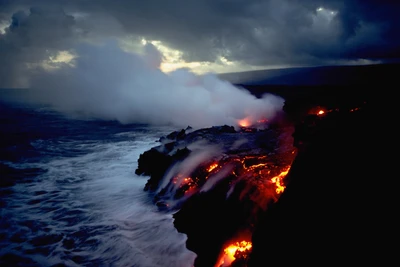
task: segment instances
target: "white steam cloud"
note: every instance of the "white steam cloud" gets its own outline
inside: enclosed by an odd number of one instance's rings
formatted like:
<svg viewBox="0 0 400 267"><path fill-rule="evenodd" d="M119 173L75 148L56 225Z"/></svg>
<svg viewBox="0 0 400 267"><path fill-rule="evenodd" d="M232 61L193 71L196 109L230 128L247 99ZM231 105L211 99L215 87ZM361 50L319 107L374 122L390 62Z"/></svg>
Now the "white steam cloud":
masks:
<svg viewBox="0 0 400 267"><path fill-rule="evenodd" d="M171 125L182 127L191 126L195 128L208 127L216 125L236 125L238 120L246 118L253 121L272 118L283 107L283 99L273 95L266 95L261 98L257 98L242 88L238 88L227 82L219 79L213 74L198 76L185 69L181 69L170 73L164 73L158 69L163 58L158 50L150 44L146 46L146 52L144 56L128 53L120 49L116 43L111 42L104 45L83 45L74 50L78 56L75 60L73 67L69 64L49 72L41 72L32 77L31 84L33 95L33 100L50 104L57 110L83 119L95 119L116 120L122 123L141 123Z"/></svg>
<svg viewBox="0 0 400 267"><path fill-rule="evenodd" d="M186 146L191 150L191 154L181 162L176 163L171 169L167 171L162 180L159 187L158 192L169 184L173 188L168 188L168 191L173 193L170 195L174 195L176 191L181 185L185 177L190 177L192 173L200 164L208 161L222 153L222 151L219 146L207 144L207 142L199 141ZM170 183L175 176L180 175L177 180L175 184Z"/></svg>
<svg viewBox="0 0 400 267"><path fill-rule="evenodd" d="M222 169L215 174L209 177L206 182L202 187L200 191L201 192L206 192L213 188L218 182L227 177L229 173L231 173L235 166L233 165L228 165L230 164L223 166Z"/></svg>

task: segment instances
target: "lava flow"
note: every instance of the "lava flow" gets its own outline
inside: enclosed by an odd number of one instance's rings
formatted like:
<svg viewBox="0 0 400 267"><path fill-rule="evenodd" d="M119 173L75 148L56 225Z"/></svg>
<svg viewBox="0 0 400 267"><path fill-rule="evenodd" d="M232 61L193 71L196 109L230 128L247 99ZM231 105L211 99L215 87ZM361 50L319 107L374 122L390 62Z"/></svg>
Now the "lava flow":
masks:
<svg viewBox="0 0 400 267"><path fill-rule="evenodd" d="M207 172L211 173L209 172L211 172L219 166L218 163L214 163L212 164L207 168Z"/></svg>
<svg viewBox="0 0 400 267"><path fill-rule="evenodd" d="M223 253L215 266L216 267L226 267L231 266L232 262L236 260L241 260L245 261L247 259L250 252L252 248L252 243L248 241L244 241L231 243L224 249Z"/></svg>
<svg viewBox="0 0 400 267"><path fill-rule="evenodd" d="M339 107L329 109L321 106L317 106L310 109L308 112L309 115L316 115L319 117L323 117L329 113L336 112L352 112L359 111L368 103L364 101L363 103L360 103L360 105L355 107L347 107L337 108Z"/></svg>
<svg viewBox="0 0 400 267"><path fill-rule="evenodd" d="M292 152L285 155L286 157L290 164L285 167L273 164L274 160L274 157L270 158L267 156L246 156L239 161L241 166L240 170L237 170L237 175L246 179L246 186L241 193L241 197L250 199L254 203L253 222L257 221L257 214L259 210L265 210L272 200L276 202L281 194L283 193L286 187L284 180L290 170L292 161L295 155L295 151ZM247 260L252 248L252 243L249 241L228 243L221 252L219 258L215 267L226 267L235 265L236 266L247 266ZM252 232L251 227L249 227L250 233Z"/></svg>
<svg viewBox="0 0 400 267"><path fill-rule="evenodd" d="M324 107L318 106L311 108L308 113L311 115L324 116L329 112L333 111L331 110L329 110Z"/></svg>
<svg viewBox="0 0 400 267"><path fill-rule="evenodd" d="M270 205L276 202L285 190L287 183L286 178L296 154L296 149L293 145L293 134L294 128L290 126L276 127L267 127L266 120L253 121L248 118L237 123L244 128L234 132L229 129L212 128L188 134L187 140L207 139L211 142L217 142L221 147L218 153L201 153L197 150L193 150L184 160L179 160L170 168L165 185L157 194L157 205L162 208L175 209L180 208L178 215L192 217L190 207L196 206L200 199L215 200L216 205L234 213L227 212L217 218L226 228L217 228L222 233L214 238L217 244L226 244L220 248L212 248L211 252L220 249L219 255L215 255L214 267L245 266L251 252L252 247L251 238L259 217ZM206 216L207 208L200 206L195 210ZM189 232L189 238L203 239ZM186 145L191 144L184 139L179 142ZM183 225L181 231L187 231L187 225ZM207 248L203 248L198 251L207 251ZM199 218L192 224L197 225ZM200 252L198 257L204 257ZM198 150L205 150L201 146Z"/></svg>
<svg viewBox="0 0 400 267"><path fill-rule="evenodd" d="M283 171L278 175L272 178L271 177L271 182L275 184L276 188L276 193L278 194L282 193L285 189L286 187L283 182L283 180L288 173L290 169L290 165L286 170Z"/></svg>
<svg viewBox="0 0 400 267"><path fill-rule="evenodd" d="M145 162L144 167L164 159L163 164L167 166L174 162L168 169L162 180L152 179L150 186L162 186L157 193L156 198L158 207L170 209L180 209L176 214L177 229L187 234L194 252L198 254L199 266L213 266L217 267L238 266L245 266L252 250L252 234L259 221L259 217L284 194L288 183L288 176L297 151L295 146L294 126L283 119L267 125L267 120L258 120L247 117L238 121L236 126L219 126L193 131L170 143L161 145L158 151L150 151L149 155L155 154L153 161ZM308 113L298 130L313 131L316 125L344 112L358 112L362 107L333 108L329 107L317 106L304 111ZM209 227L215 227L216 235L210 234ZM207 223L203 230L203 219ZM200 145L203 141L207 146ZM219 221L214 226L213 221ZM208 265L202 265L205 260Z"/></svg>
<svg viewBox="0 0 400 267"><path fill-rule="evenodd" d="M257 223L257 215L260 210L265 210L271 203L271 201L276 202L284 191L286 186L285 178L289 172L297 150L291 146L292 140L291 134L281 134L279 144L282 149L273 154L263 155L248 155L241 158L232 160L238 163L238 168L235 169L235 175L241 179L246 179L246 185L242 191L240 197L250 199L254 204L254 206L252 222ZM221 251L215 267L242 266L247 266L247 259L251 251L252 243L247 241L228 243ZM251 235L252 229L251 225L248 229Z"/></svg>

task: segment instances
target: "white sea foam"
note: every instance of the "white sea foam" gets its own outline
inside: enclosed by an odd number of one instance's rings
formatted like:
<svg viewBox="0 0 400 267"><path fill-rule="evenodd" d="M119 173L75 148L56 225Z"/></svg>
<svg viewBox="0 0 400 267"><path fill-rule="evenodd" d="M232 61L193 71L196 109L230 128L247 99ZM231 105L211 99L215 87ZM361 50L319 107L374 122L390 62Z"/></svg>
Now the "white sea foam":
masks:
<svg viewBox="0 0 400 267"><path fill-rule="evenodd" d="M87 264L150 267L164 266L179 267L192 267L196 255L185 248L186 236L177 232L173 225L172 214L159 212L152 202L149 195L142 190L148 178L134 175L140 153L156 145L156 140L165 129L159 129L150 134L145 132L129 131L114 134L117 140L83 141L69 140L58 143L57 152L73 148L82 152L70 155L62 155L43 162L10 164L11 167L26 168L40 168L46 171L28 183L19 183L13 187L15 192L6 209L1 211L17 226L9 230L24 236L21 253L23 254L32 249L31 258L43 267L62 262L70 266L79 266ZM41 148L53 145L52 140L40 140L33 144ZM39 250L44 247L49 248L51 253L44 255ZM15 248L15 244L10 243L6 249L12 252ZM27 229L16 225L28 224ZM40 242L32 242L32 240L45 240Z"/></svg>

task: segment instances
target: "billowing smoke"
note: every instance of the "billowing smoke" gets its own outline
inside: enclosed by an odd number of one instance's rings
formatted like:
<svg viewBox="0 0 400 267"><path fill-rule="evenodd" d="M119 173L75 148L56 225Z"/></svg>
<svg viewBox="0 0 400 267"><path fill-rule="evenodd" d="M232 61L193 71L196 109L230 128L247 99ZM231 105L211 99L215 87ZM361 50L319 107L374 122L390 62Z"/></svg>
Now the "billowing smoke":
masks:
<svg viewBox="0 0 400 267"><path fill-rule="evenodd" d="M217 78L214 74L196 75L185 69L181 69L170 73L164 73L159 68L162 58L160 53L152 44L146 45L146 52L143 56L129 53L124 51L114 42L110 42L103 45L80 45L75 51L78 56L74 62L74 67L69 64L49 72L40 72L31 78L31 87L35 88L32 99L49 104L57 110L79 118L92 119L116 120L122 123L141 123L171 125L182 127L191 126L196 128L227 124L236 125L237 120L246 118L253 121L272 118L283 106L283 99L273 95L267 95L258 99L247 91Z"/></svg>

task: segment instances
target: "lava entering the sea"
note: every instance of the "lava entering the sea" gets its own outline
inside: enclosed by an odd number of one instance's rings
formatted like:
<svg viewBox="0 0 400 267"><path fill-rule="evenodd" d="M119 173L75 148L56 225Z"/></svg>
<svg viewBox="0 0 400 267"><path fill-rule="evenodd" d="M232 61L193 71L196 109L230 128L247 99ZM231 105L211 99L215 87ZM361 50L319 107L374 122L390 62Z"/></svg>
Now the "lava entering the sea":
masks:
<svg viewBox="0 0 400 267"><path fill-rule="evenodd" d="M336 116L349 113L353 116L363 113L365 103L360 105L335 107L327 106L302 107L299 116L293 116L297 124L295 133L295 125L285 119L273 120L273 123L249 117L238 120L234 126L218 126L186 132L177 137L168 139L155 149L148 151L141 161L142 173L148 172L152 174L148 188L157 188L155 200L158 207L169 210L180 209L174 216L177 229L187 234L193 251L198 254L199 266L247 266L242 264L251 252L252 233L257 225L259 216L285 193L288 186L288 178L298 147L303 148L308 140L301 138L311 136L318 130L317 126L322 125ZM156 169L152 172L150 167L157 164L161 166L160 171ZM207 265L200 265L205 261Z"/></svg>
<svg viewBox="0 0 400 267"><path fill-rule="evenodd" d="M287 185L286 179L297 151L293 144L293 136L294 129L292 125L252 128L262 124L266 125L266 120L252 122L244 120L241 125L249 125L250 132L242 128L238 131L228 128L219 127L195 131L173 144L176 148L182 149L183 145L187 146L199 140L207 140L209 146L191 146L194 148L182 158L178 158L168 170L159 184L160 187L155 198L158 207L165 209L180 209L178 214L191 214L187 207L195 207L200 199L215 199L216 207L220 207L226 210L218 219L229 223L228 218L234 219L231 225L227 225L226 229L219 229L221 235L216 238L217 243L227 245L210 251L220 250L218 260L210 264L219 267L241 264L246 261L251 251L251 241L252 233L260 215L272 204L276 202L284 191ZM218 144L220 148L217 153L202 153L214 144ZM200 206L198 210L203 214L207 209ZM173 148L167 148L173 152ZM233 242L224 243L229 240Z"/></svg>
<svg viewBox="0 0 400 267"><path fill-rule="evenodd" d="M225 180L229 182L229 188L227 192L227 199L235 189L240 200L247 199L251 201L256 214L258 209L265 210L269 204L278 200L279 196L286 188L286 183L284 180L290 169L292 163L296 154L296 150L292 145L293 142L290 130L286 133L281 133L274 142L277 142L275 150L270 152L262 150L254 154L226 154L217 158L212 158L207 161L202 163L189 173L176 173L171 180L173 191L169 191L176 200L184 197L183 200L198 192L205 192L210 190L221 181ZM236 188L236 184L240 184L240 188ZM168 199L163 198L168 202Z"/></svg>

